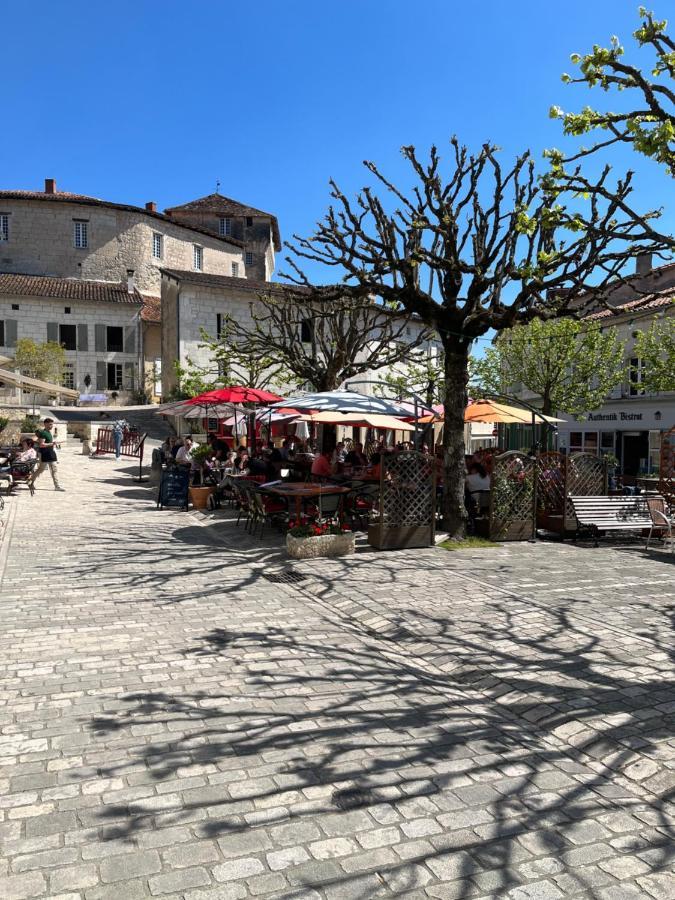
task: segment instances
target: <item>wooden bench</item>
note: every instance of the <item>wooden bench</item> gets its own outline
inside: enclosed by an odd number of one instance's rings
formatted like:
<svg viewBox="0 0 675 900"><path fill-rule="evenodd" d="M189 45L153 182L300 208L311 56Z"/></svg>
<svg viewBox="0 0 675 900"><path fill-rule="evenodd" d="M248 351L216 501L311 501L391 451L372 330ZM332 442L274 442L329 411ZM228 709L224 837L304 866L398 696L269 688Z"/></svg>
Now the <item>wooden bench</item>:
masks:
<svg viewBox="0 0 675 900"><path fill-rule="evenodd" d="M594 546L598 547L598 538L601 532L638 530L649 529L652 525L652 519L644 496L570 496L569 499L573 507L577 522L577 528L575 537L584 532L589 532L594 539Z"/></svg>

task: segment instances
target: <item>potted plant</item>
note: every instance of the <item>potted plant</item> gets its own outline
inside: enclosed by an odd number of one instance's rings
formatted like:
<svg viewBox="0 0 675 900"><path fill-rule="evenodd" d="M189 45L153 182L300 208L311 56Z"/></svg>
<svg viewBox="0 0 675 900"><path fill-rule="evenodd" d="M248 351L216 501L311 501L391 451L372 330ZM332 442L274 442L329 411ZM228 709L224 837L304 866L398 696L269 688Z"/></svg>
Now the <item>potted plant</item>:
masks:
<svg viewBox="0 0 675 900"><path fill-rule="evenodd" d="M209 497L214 491L216 487L212 485L206 487L203 483L203 476L205 463L212 452L211 447L205 443L194 447L192 454L192 460L195 465L193 469L193 483L189 489L189 495L193 508L198 509L206 509Z"/></svg>
<svg viewBox="0 0 675 900"><path fill-rule="evenodd" d="M287 536L287 552L290 557L296 559L306 559L322 557L338 557L355 553L355 536L348 524L322 522L300 522L290 521Z"/></svg>

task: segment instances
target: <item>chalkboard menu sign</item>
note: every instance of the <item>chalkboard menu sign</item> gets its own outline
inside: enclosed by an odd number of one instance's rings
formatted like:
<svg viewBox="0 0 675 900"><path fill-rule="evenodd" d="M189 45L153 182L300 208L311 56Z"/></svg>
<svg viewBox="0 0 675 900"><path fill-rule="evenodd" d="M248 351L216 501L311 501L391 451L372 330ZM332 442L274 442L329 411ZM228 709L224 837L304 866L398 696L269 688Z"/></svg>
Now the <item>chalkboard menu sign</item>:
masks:
<svg viewBox="0 0 675 900"><path fill-rule="evenodd" d="M190 475L189 469L181 467L173 467L175 468L165 470L162 474L158 492L157 505L158 508L170 507L178 507L188 510L188 494Z"/></svg>

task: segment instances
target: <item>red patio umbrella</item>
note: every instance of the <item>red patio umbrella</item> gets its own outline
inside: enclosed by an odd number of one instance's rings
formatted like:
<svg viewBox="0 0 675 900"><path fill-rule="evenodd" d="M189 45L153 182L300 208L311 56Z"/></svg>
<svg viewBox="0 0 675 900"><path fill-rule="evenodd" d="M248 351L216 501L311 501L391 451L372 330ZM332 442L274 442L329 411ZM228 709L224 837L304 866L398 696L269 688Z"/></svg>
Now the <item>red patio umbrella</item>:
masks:
<svg viewBox="0 0 675 900"><path fill-rule="evenodd" d="M204 406L228 403L271 403L281 400L281 397L270 392L252 387L240 386L235 385L209 391L201 394L187 401L186 405Z"/></svg>

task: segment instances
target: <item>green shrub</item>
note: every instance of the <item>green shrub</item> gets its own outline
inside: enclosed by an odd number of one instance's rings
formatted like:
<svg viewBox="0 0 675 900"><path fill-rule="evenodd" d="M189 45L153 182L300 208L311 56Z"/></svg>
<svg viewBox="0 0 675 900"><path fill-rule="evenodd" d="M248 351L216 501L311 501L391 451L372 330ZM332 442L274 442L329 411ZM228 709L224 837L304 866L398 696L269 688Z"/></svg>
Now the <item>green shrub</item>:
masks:
<svg viewBox="0 0 675 900"><path fill-rule="evenodd" d="M4 416L0 416L0 434L5 429L9 422L9 418Z"/></svg>
<svg viewBox="0 0 675 900"><path fill-rule="evenodd" d="M21 433L34 433L38 426L39 422L39 416L33 416L27 415L20 423L19 428Z"/></svg>

